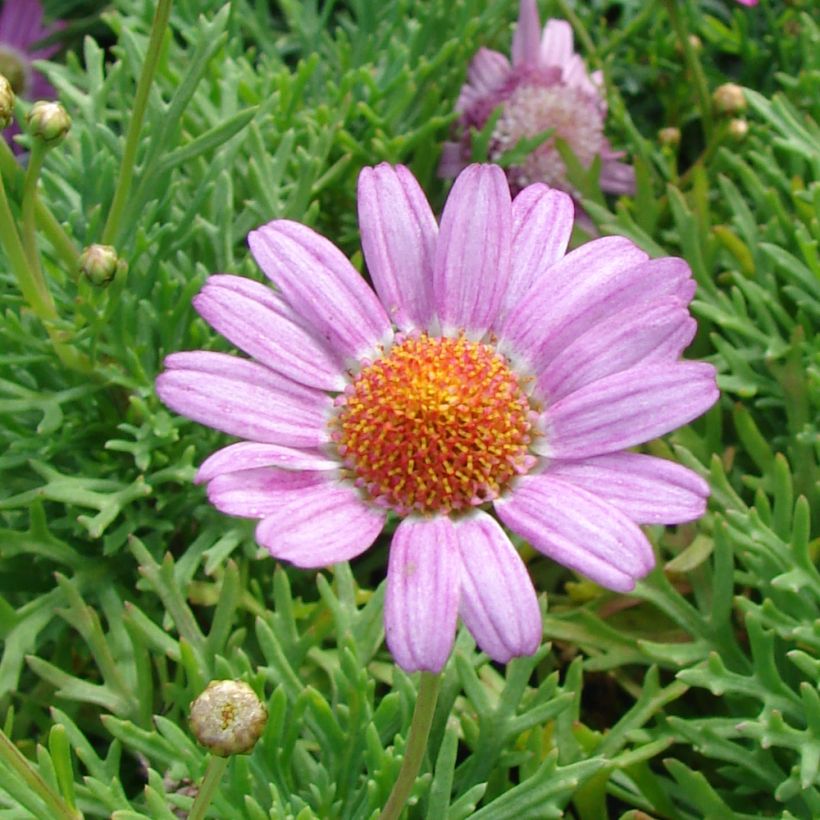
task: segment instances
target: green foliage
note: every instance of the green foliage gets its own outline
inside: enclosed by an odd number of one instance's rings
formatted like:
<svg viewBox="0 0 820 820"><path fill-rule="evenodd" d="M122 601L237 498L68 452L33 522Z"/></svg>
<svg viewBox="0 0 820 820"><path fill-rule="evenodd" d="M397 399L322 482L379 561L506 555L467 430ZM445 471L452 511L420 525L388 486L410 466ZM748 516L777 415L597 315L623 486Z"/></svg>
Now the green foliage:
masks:
<svg viewBox="0 0 820 820"><path fill-rule="evenodd" d="M129 267L103 288L79 277L75 253L102 236L118 182L135 92L145 62L155 2L118 0L100 14L93 4L53 0L52 17L72 17L65 55L45 68L74 122L68 139L47 155L36 213L42 265L59 317L48 329L22 298L4 256L0 257L0 637L0 816L11 818L71 817L174 818L190 811L209 762L187 728L187 706L213 678L243 678L267 703L270 721L252 754L231 759L209 810L214 817L374 818L386 801L404 757L418 683L395 666L383 644L383 543L355 565L315 575L277 566L254 543L250 524L217 514L192 482L196 467L222 438L163 409L153 393L154 379L167 352L223 345L191 311L191 298L213 271L260 277L244 245L248 230L272 218L297 219L320 229L359 262L354 189L359 168L384 160L409 164L437 207L447 186L434 175L467 65L479 46L508 50L515 3L441 0L232 2L217 10L193 0L173 4L136 149L135 175L113 243ZM751 10L723 0L681 3L681 22L703 42L699 60L710 89L731 79L746 86L748 136L717 115L709 130L662 3L540 2L541 13L569 17L591 65L604 69L609 93L611 142L629 152L637 170L637 194L612 201L600 194L597 167L586 169L559 146L585 209L602 233L626 234L651 253L685 256L699 284L693 308L701 326L691 354L716 364L723 397L705 418L646 449L677 459L710 479L713 495L703 520L673 529L649 528L660 566L627 597L607 593L537 558L528 561L538 588L548 594L544 644L536 655L496 669L462 632L445 671L427 753L406 816L435 818L576 817L752 818L820 817L820 575L817 571L820 265L820 106L816 95L820 33L809 2L766 2ZM25 173L8 152L0 152L0 169L15 217L21 217ZM656 131L672 124L684 132L679 150L656 144ZM59 358L60 339L83 354L72 367ZM550 134L511 151L509 162Z"/></svg>

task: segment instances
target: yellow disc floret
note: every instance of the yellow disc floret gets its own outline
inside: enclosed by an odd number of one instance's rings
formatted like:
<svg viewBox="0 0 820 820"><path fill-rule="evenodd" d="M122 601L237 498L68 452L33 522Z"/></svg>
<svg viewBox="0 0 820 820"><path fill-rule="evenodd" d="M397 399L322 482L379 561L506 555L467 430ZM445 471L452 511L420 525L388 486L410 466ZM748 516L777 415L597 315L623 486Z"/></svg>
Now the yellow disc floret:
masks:
<svg viewBox="0 0 820 820"><path fill-rule="evenodd" d="M472 341L461 335L455 338L433 337L423 334L404 338L380 358L364 366L337 402L338 408L331 425L333 438L343 461L357 484L373 502L405 514L414 511L426 513L450 513L485 503L497 497L517 474L525 473L535 461L528 448L535 434L534 414L519 381L504 358L489 345Z"/></svg>

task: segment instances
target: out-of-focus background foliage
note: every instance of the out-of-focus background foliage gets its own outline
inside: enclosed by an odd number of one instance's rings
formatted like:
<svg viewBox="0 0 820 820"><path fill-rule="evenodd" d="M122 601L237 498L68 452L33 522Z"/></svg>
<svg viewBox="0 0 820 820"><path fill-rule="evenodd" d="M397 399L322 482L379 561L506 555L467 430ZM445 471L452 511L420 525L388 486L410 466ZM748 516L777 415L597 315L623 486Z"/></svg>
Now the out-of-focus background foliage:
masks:
<svg viewBox="0 0 820 820"><path fill-rule="evenodd" d="M140 140L133 184L113 243L129 268L104 287L81 278L57 236L79 248L99 241L108 215L156 4L147 0L45 2L48 19L67 20L54 61L42 67L74 121L68 138L46 156L39 198L61 228L39 234L42 262L65 337L90 363L80 371L63 365L0 255L0 722L0 817L178 818L189 811L208 758L187 729L188 704L212 678L244 678L268 705L271 720L252 755L232 759L211 806L211 816L230 818L364 818L378 815L399 769L417 684L395 667L383 644L381 609L386 547L381 543L353 565L316 573L279 566L254 544L251 524L217 514L191 480L197 464L225 438L170 413L157 402L152 383L167 352L195 348L229 349L192 312L190 300L209 273L230 272L261 279L244 242L248 230L275 217L301 220L330 237L360 266L354 186L360 167L384 161L407 163L439 209L449 185L435 176L442 142L452 136L453 108L470 59L481 45L508 52L518 4L510 0L317 0L173 2ZM617 200L602 197L593 171L576 170L574 181L599 232L627 234L654 255L683 255L700 286L693 307L701 328L689 354L718 367L722 401L699 422L647 447L649 452L678 459L712 481L710 511L698 524L650 529L660 566L628 597L606 592L523 548L546 611L544 648L534 657L497 668L462 634L446 671L428 754L408 816L438 818L654 817L681 818L820 817L820 575L817 570L820 265L820 34L813 0L765 0L751 9L729 0L687 0L674 6L710 91L729 80L744 86L747 108L705 123L680 35L661 2L543 0L540 15L568 18L589 67L604 69L609 91L608 137L637 167L637 193ZM22 166L0 165L15 214L23 191ZM680 145L661 144L659 129L679 128Z"/></svg>

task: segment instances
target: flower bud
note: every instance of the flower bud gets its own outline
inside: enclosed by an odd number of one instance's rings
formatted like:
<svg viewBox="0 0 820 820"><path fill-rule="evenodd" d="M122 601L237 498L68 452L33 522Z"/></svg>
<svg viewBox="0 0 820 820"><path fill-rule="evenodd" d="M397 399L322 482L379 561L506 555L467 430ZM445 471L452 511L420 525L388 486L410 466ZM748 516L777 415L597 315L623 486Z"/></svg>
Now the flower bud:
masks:
<svg viewBox="0 0 820 820"><path fill-rule="evenodd" d="M2 74L0 74L0 129L5 128L9 123L13 117L15 101L15 95L10 81Z"/></svg>
<svg viewBox="0 0 820 820"><path fill-rule="evenodd" d="M71 128L71 120L66 110L59 102L43 101L38 101L33 104L26 117L32 137L43 141L47 147L52 147L61 142Z"/></svg>
<svg viewBox="0 0 820 820"><path fill-rule="evenodd" d="M118 273L126 271L128 266L124 260L120 260L114 247L109 245L93 244L84 249L80 256L79 263L80 272L94 285L101 286L110 282Z"/></svg>
<svg viewBox="0 0 820 820"><path fill-rule="evenodd" d="M192 703L190 709L190 726L198 741L216 755L222 757L250 752L263 732L268 718L267 708L259 699L251 687L243 681L222 680L211 681L203 692Z"/></svg>
<svg viewBox="0 0 820 820"><path fill-rule="evenodd" d="M743 140L747 135L749 128L748 122L742 118L733 118L729 123L728 130L731 137L738 142Z"/></svg>
<svg viewBox="0 0 820 820"><path fill-rule="evenodd" d="M681 138L681 132L679 128L675 127L666 127L658 130L658 139L661 146L668 147L676 147L680 144Z"/></svg>
<svg viewBox="0 0 820 820"><path fill-rule="evenodd" d="M734 83L727 83L720 86L713 92L712 101L715 109L718 113L725 114L735 114L746 110L746 100L742 88L738 85Z"/></svg>

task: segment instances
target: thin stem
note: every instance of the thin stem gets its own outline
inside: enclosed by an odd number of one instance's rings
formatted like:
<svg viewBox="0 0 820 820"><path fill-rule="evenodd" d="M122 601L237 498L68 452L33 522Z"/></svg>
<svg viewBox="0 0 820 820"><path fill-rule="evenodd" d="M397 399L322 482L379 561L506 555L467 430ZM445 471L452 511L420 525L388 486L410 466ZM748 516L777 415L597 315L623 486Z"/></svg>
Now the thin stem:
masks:
<svg viewBox="0 0 820 820"><path fill-rule="evenodd" d="M24 181L21 207L23 247L27 257L30 270L38 289L44 294L48 289L40 265L39 253L36 240L35 204L38 198L37 193L37 186L47 148L41 139L35 139L30 152L29 159Z"/></svg>
<svg viewBox="0 0 820 820"><path fill-rule="evenodd" d="M64 365L73 370L86 373L91 369L87 358L65 342L62 334L55 326L58 320L57 310L50 293L42 280L42 276L36 276L28 258L14 220L5 190L2 173L0 176L0 241L24 298L33 312L42 322L48 334L55 352Z"/></svg>
<svg viewBox="0 0 820 820"><path fill-rule="evenodd" d="M117 185L102 237L102 244L116 245L121 220L131 186L139 140L151 86L159 59L163 39L170 14L171 0L159 0L154 17L148 46L141 74L138 82L132 114L127 134Z"/></svg>
<svg viewBox="0 0 820 820"><path fill-rule="evenodd" d="M39 281L33 272L31 264L17 229L6 194L2 174L0 174L0 240L18 284L21 292L34 313L45 322L55 321L57 317L56 309L49 292L41 286Z"/></svg>
<svg viewBox="0 0 820 820"><path fill-rule="evenodd" d="M50 243L66 271L70 274L77 270L79 261L79 254L72 241L63 228L46 205L37 197L34 204L35 213L37 224L45 237ZM25 175L5 140L0 140L0 173L10 185L12 193L20 197Z"/></svg>
<svg viewBox="0 0 820 820"><path fill-rule="evenodd" d="M190 812L187 820L203 820L213 797L217 789L228 763L228 758L211 755L207 767L206 771Z"/></svg>
<svg viewBox="0 0 820 820"><path fill-rule="evenodd" d="M49 810L49 816L59 820L77 820L82 817L79 812L71 808L60 795L53 790L4 732L0 731L0 759L22 780L29 786L46 805Z"/></svg>
<svg viewBox="0 0 820 820"><path fill-rule="evenodd" d="M409 797L423 761L441 681L440 675L422 671L417 698L404 757L400 771L389 798L380 816L380 820L397 820Z"/></svg>
<svg viewBox="0 0 820 820"><path fill-rule="evenodd" d="M699 58L691 40L684 18L680 13L675 0L663 0L672 25L684 54L685 60L695 86L705 139L708 144L711 137L713 127L711 101L708 85Z"/></svg>

